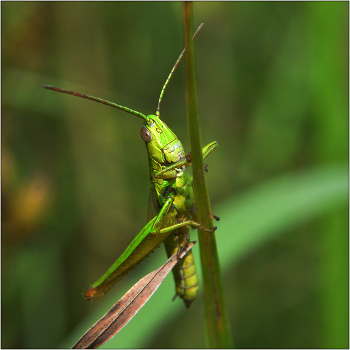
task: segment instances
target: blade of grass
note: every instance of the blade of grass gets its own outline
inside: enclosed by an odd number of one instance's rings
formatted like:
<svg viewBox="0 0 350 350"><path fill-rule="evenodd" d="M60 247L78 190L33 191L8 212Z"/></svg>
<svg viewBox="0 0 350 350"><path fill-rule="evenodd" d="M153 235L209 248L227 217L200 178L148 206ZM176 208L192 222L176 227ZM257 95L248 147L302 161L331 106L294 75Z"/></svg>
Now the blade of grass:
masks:
<svg viewBox="0 0 350 350"><path fill-rule="evenodd" d="M348 69L343 69L348 66L348 27L349 21L348 16L349 4L327 2L323 3L308 4L305 9L305 16L307 20L309 73L310 95L310 107L312 111L314 130L313 139L315 159L323 164L332 163L336 160L348 159L349 123L349 109L348 90L349 80ZM318 347L329 348L349 348L349 236L348 207L342 211L331 213L323 219L319 225L320 235L322 239L322 253L320 257L320 274L322 309L322 342Z"/></svg>
<svg viewBox="0 0 350 350"><path fill-rule="evenodd" d="M202 154L202 148L198 114L196 61L194 45L196 44L191 39L194 30L193 11L193 6L192 2L184 2L184 18L185 38L187 47L186 62L187 86L186 92L187 102L187 110L191 148L193 173L193 181L194 191L198 221L208 228L213 228L212 216L206 183ZM204 299L206 335L206 346L212 348L230 348L233 344L231 330L225 305L222 276L218 256L215 235L199 230L199 240L204 289Z"/></svg>

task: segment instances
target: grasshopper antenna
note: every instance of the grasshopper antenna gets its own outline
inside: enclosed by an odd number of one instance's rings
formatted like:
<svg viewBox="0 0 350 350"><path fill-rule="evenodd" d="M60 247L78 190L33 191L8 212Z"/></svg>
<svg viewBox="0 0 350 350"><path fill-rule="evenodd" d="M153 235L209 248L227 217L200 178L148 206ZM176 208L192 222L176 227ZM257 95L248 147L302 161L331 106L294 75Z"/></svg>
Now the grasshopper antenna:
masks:
<svg viewBox="0 0 350 350"><path fill-rule="evenodd" d="M170 79L178 65L178 64L183 56L187 48L187 44L179 56L179 57L175 63L164 85L161 91L160 95L156 112L156 116L159 117L160 113L160 104L162 100L163 95L166 87ZM197 29L192 38L192 41L196 36L197 34L204 24L203 22Z"/></svg>
<svg viewBox="0 0 350 350"><path fill-rule="evenodd" d="M119 109L143 119L145 120L149 119L144 114L124 106L96 97L64 89L52 86L47 85L43 85L42 87L49 90L60 92L90 100L110 106Z"/></svg>

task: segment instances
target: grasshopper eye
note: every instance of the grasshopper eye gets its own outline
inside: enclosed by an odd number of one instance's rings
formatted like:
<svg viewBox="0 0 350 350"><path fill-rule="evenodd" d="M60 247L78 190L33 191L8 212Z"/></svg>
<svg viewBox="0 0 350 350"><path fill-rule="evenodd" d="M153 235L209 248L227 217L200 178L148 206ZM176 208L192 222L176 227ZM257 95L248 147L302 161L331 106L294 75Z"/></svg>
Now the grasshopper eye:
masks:
<svg viewBox="0 0 350 350"><path fill-rule="evenodd" d="M141 129L141 132L140 133L143 140L144 141L147 143L148 143L152 140L152 136L150 131L143 125Z"/></svg>

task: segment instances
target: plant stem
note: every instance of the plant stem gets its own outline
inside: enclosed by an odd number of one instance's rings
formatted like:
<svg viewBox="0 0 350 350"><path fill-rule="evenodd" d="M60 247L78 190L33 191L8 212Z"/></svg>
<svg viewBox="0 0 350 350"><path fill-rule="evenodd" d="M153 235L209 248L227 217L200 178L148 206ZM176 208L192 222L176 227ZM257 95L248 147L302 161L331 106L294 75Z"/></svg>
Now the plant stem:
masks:
<svg viewBox="0 0 350 350"><path fill-rule="evenodd" d="M193 10L193 6L192 2L184 2L184 8L183 13L184 17L185 39L187 47L186 62L187 86L186 92L187 100L187 110L192 160L194 194L195 198L198 221L203 224L206 228L213 228L212 216L206 183L206 179L204 171L201 138L198 114L197 87L196 61L195 54L195 42L191 38L194 32ZM220 266L218 258L215 234L206 232L199 230L199 240L204 289L204 298L206 337L206 346L210 348L229 348L233 347L233 341L224 298L223 283Z"/></svg>

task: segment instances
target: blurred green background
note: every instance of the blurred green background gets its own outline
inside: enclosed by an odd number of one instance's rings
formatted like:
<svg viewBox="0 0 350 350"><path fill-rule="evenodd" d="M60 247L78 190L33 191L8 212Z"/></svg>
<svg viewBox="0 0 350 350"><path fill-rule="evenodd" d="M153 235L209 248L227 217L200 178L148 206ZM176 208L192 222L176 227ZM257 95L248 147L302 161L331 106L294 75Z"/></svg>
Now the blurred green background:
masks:
<svg viewBox="0 0 350 350"><path fill-rule="evenodd" d="M148 166L145 147L139 135L142 122L132 115L88 101L42 89L40 85L49 84L101 97L148 114L155 112L161 88L183 47L182 4L178 2L2 2L2 348L46 348L69 347L141 277L165 261L165 250L161 247L125 278L101 301L89 304L80 294L114 262L146 222L149 189ZM348 342L348 33L349 2L195 2L195 24L206 23L196 38L200 116L203 144L218 140L220 146L207 160L209 167L207 178L213 213L221 217L216 235L225 284L226 297L235 345L240 348L348 348ZM187 312L180 299L173 302L174 286L170 275L142 311L106 347L201 348L205 343L202 300L198 300ZM182 61L165 92L160 115L189 150L186 116L184 66ZM198 260L198 245L193 248Z"/></svg>

